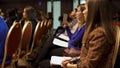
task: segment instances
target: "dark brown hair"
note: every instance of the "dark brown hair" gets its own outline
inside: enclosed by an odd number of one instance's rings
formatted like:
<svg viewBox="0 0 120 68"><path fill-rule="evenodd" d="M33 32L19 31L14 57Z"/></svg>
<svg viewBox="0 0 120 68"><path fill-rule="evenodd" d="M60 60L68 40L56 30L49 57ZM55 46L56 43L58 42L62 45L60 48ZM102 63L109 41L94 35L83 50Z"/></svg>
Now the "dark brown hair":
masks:
<svg viewBox="0 0 120 68"><path fill-rule="evenodd" d="M27 6L23 9L26 9L26 13L28 17L29 21L31 19L36 19L37 17L37 13L35 9L31 6Z"/></svg>

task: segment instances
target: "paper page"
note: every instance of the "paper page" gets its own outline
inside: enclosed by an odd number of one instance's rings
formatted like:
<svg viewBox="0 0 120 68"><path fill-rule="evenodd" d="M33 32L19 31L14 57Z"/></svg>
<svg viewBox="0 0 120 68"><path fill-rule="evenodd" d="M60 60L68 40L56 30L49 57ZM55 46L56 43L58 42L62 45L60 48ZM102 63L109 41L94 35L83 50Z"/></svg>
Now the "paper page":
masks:
<svg viewBox="0 0 120 68"><path fill-rule="evenodd" d="M55 65L61 65L62 61L64 60L71 59L71 57L67 57L59 56L52 56L51 59L50 64Z"/></svg>
<svg viewBox="0 0 120 68"><path fill-rule="evenodd" d="M68 41L69 39L69 37L63 34L60 34L58 37Z"/></svg>
<svg viewBox="0 0 120 68"><path fill-rule="evenodd" d="M61 39L54 38L53 43L53 44L63 47L68 47L68 42L60 40Z"/></svg>

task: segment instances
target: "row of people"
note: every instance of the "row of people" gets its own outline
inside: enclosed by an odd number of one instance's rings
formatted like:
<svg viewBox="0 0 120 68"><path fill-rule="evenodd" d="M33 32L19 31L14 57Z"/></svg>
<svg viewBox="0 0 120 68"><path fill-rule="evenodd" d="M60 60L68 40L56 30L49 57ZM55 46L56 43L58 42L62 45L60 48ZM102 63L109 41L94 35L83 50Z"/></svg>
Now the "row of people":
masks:
<svg viewBox="0 0 120 68"><path fill-rule="evenodd" d="M111 68L113 67L112 60L110 59L114 58L111 56L113 55L112 51L114 51L115 44L114 29L115 29L112 25L111 13L109 14L107 13L111 12L109 1L107 0L101 1L103 0L94 0L96 1L91 0L87 0L87 4L85 6L85 10L83 10L82 11L81 6L77 8L77 12L75 12L75 17L77 20L77 27L73 33L73 34L71 33L67 23L64 23L64 27L70 40L68 42L69 46L66 50L66 48L59 47L54 45L53 44L52 42L54 37L50 38L50 41L49 38L47 42L43 47L43 48L36 58L33 60L32 59L33 67L36 66L36 68L42 68L44 67L49 68L50 66L50 62L49 64L50 58L52 55L69 56L74 56L72 55L76 53L72 53L71 55L67 53L71 48L79 51L77 55L78 57L80 54L80 60L76 66L75 64L75 68L77 67L80 68L86 68L84 67L91 68ZM32 21L36 21L36 17L34 17L34 12L33 8L31 7L27 7L24 9L24 13L23 13L25 20L23 19L25 21L31 20ZM62 67L67 68L67 64L72 61L68 60L64 60L62 64ZM49 63L48 66L45 66L46 63ZM34 26L35 23L33 23L33 28ZM31 63L32 62L28 60L28 62L29 62ZM105 7L104 8L104 9L101 8ZM29 9L30 11L30 12L28 11ZM30 17L29 15L30 13ZM33 15L31 15L32 13ZM85 34L84 32L85 30ZM84 37L83 35L84 33ZM81 47L82 45L82 49ZM47 58L47 62L46 60ZM22 21L21 22L22 24ZM34 28L33 29L34 31ZM109 59L106 59L107 58Z"/></svg>
<svg viewBox="0 0 120 68"><path fill-rule="evenodd" d="M113 60L117 57L113 57L113 53L115 50L114 51L115 43L115 37L114 35L115 29L112 24L112 15L111 11L112 11L110 7L111 4L109 0L91 0L87 0L86 7L86 11L85 9L82 13L80 10L82 10L78 8L76 13L76 17L79 29L75 29L77 30L71 36L70 30L66 26L69 24L64 23L64 25L68 35L70 40L68 42L68 50L65 49L67 48L64 48L53 45L53 43L51 43L53 40L53 38L44 45L42 50L41 50L36 58L37 59L32 60L32 62L29 62L34 66L32 67L41 68L50 68L50 57L53 55L65 56L67 55L63 55L63 53L65 53L70 50L69 49L73 48L74 49L78 49L79 51L79 48L76 48L77 44L78 44L77 42L81 43L82 47L79 53L80 57L80 60L74 65L74 68L113 68L114 66ZM85 32L83 38L79 37L78 35L82 34L80 33L76 33L78 32L82 29L81 26L85 26ZM62 67L65 68L70 68L66 66L73 61L70 60L66 60L62 62ZM76 38L79 38L79 40L75 41ZM83 14L84 11L87 14ZM86 25L83 25L83 23L86 23ZM67 56L69 56L73 57L74 56L68 55ZM74 54L76 53L72 53L72 55ZM81 38L82 40L82 41L80 40ZM84 21L82 20L85 19ZM57 66L56 68L58 68ZM80 15L77 15L78 14Z"/></svg>
<svg viewBox="0 0 120 68"><path fill-rule="evenodd" d="M71 24L65 22L61 23L63 24L62 27L63 27L62 29L58 29L55 33L55 35L51 36L46 42L46 44L44 44L42 49L39 53L38 56L34 57L36 58L32 60L28 60L28 63L29 61L32 65L32 67L36 67L36 68L38 67L45 68L43 67L48 68L50 67L50 62L49 62L52 55L61 56L70 56L72 57L79 56L80 53L79 53L81 49L82 43L81 44L83 35L84 34L86 25L85 20L86 20L85 18L86 12L85 5L79 5L76 12L74 14L76 18L77 22L76 20L75 24L76 22L75 26L76 24L75 30L72 34L71 29ZM61 34L66 34L66 33L70 40L68 42L68 48L66 48L54 45L53 42L54 37L55 37ZM47 65L44 65L44 63L47 63ZM75 50L75 52L71 52L74 50ZM46 60L47 58L47 62Z"/></svg>
<svg viewBox="0 0 120 68"><path fill-rule="evenodd" d="M111 3L110 2L112 1L108 0L87 0L87 3L86 1L88 11L86 23L86 31L83 37L82 42L82 47L80 56L80 60L75 64L68 65L74 61L70 60L64 60L61 65L64 68L72 68L70 67L75 68L114 68L114 64L116 64L112 61L116 60L114 56L115 55L114 52L116 52L115 47L116 47L115 42L116 41L115 38L114 34L115 32L115 28L112 24L112 17L111 19L112 13L111 14L112 10L110 7ZM120 67L115 67L118 68Z"/></svg>
<svg viewBox="0 0 120 68"><path fill-rule="evenodd" d="M31 38L30 45L32 44L32 40L33 40L34 29L35 30L36 26L39 21L37 18L37 15L35 9L32 6L28 6L24 8L24 12L23 12L23 19L20 20L20 21L18 21L16 23L20 23L22 25L22 28L24 26L25 23L29 22L32 23L32 27L33 29L32 29L32 38ZM5 45L6 37L7 36L7 33L9 31L9 28L12 28L7 25L6 21L4 19L2 16L0 17L0 23L1 25L0 25L1 27L0 27L0 36L1 36L1 38L0 41L1 43L0 44L1 49L0 49L1 51L0 51L0 65L2 63L2 60L3 60L3 55L4 55L4 45ZM47 23L47 24L45 24L46 27L50 25L50 29L52 24L52 21L51 24L48 23L48 22L50 22L49 20L46 20L47 22L43 22L43 23ZM10 62L12 58L11 58L13 56L7 57L7 61L6 64L10 63ZM16 19L11 21L16 21ZM41 21L40 23L42 23ZM44 26L44 24L43 25ZM47 30L47 28L46 29ZM11 24L12 25L12 24ZM45 27L44 27L45 28ZM31 46L30 46L31 47Z"/></svg>

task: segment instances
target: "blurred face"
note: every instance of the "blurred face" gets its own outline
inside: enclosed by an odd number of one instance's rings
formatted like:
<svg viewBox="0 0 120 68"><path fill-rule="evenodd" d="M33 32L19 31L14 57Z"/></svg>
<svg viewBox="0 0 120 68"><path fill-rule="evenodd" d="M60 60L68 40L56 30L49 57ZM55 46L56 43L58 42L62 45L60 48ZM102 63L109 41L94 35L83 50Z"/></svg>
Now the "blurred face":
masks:
<svg viewBox="0 0 120 68"><path fill-rule="evenodd" d="M0 9L0 16L3 16L2 9Z"/></svg>
<svg viewBox="0 0 120 68"><path fill-rule="evenodd" d="M24 8L23 14L23 18L27 18L26 8L25 10Z"/></svg>
<svg viewBox="0 0 120 68"><path fill-rule="evenodd" d="M83 12L85 19L86 20L88 12L88 9L86 4L85 6L85 10Z"/></svg>
<svg viewBox="0 0 120 68"><path fill-rule="evenodd" d="M81 11L77 11L76 14L76 18L79 19L80 18L80 14L83 13Z"/></svg>
<svg viewBox="0 0 120 68"><path fill-rule="evenodd" d="M76 10L74 10L70 13L70 17L74 19L75 18Z"/></svg>
<svg viewBox="0 0 120 68"><path fill-rule="evenodd" d="M82 13L80 9L82 8L78 7L77 10L76 15L76 19L82 22L84 21L84 16L83 11Z"/></svg>
<svg viewBox="0 0 120 68"><path fill-rule="evenodd" d="M81 5L77 7L77 11L81 11Z"/></svg>

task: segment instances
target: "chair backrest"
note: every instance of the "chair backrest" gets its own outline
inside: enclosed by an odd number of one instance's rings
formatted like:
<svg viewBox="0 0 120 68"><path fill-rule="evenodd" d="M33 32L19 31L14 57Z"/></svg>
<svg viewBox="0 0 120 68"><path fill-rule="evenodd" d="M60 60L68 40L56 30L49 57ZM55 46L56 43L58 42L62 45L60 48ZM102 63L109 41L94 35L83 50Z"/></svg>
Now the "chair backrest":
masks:
<svg viewBox="0 0 120 68"><path fill-rule="evenodd" d="M31 53L32 51L35 43L36 43L40 40L43 34L44 29L43 31L43 24L44 26L43 21L42 22L38 22L34 31L33 39L32 44L30 51Z"/></svg>
<svg viewBox="0 0 120 68"><path fill-rule="evenodd" d="M112 61L113 65L112 64L113 67L111 68L114 68L115 62L117 57L120 44L120 27L118 26L116 26L116 40L114 52L113 59L113 63Z"/></svg>
<svg viewBox="0 0 120 68"><path fill-rule="evenodd" d="M47 22L50 24L48 26L51 30L52 26L52 20L51 19Z"/></svg>
<svg viewBox="0 0 120 68"><path fill-rule="evenodd" d="M48 22L48 20L44 20L43 23L43 28L44 32L43 30L44 36L46 34L48 30L47 26Z"/></svg>
<svg viewBox="0 0 120 68"><path fill-rule="evenodd" d="M35 37L34 36L35 40L35 44L40 40L43 34L43 31L46 31L44 30L43 29L43 24L44 26L43 22L42 22L38 23L38 24L36 28Z"/></svg>
<svg viewBox="0 0 120 68"><path fill-rule="evenodd" d="M32 34L32 23L29 21L25 23L22 29L22 36L21 49L24 49L28 51L28 49L30 41Z"/></svg>
<svg viewBox="0 0 120 68"><path fill-rule="evenodd" d="M52 20L50 20L52 19L48 20L47 29L48 27L48 33L50 33L52 28Z"/></svg>
<svg viewBox="0 0 120 68"><path fill-rule="evenodd" d="M22 28L20 24L18 23L14 23L10 28L7 35L4 48L4 55L2 64L1 68L4 68L5 63L7 55L8 56L12 56L13 52L14 54L15 52L18 48L19 44L20 45L22 33Z"/></svg>

